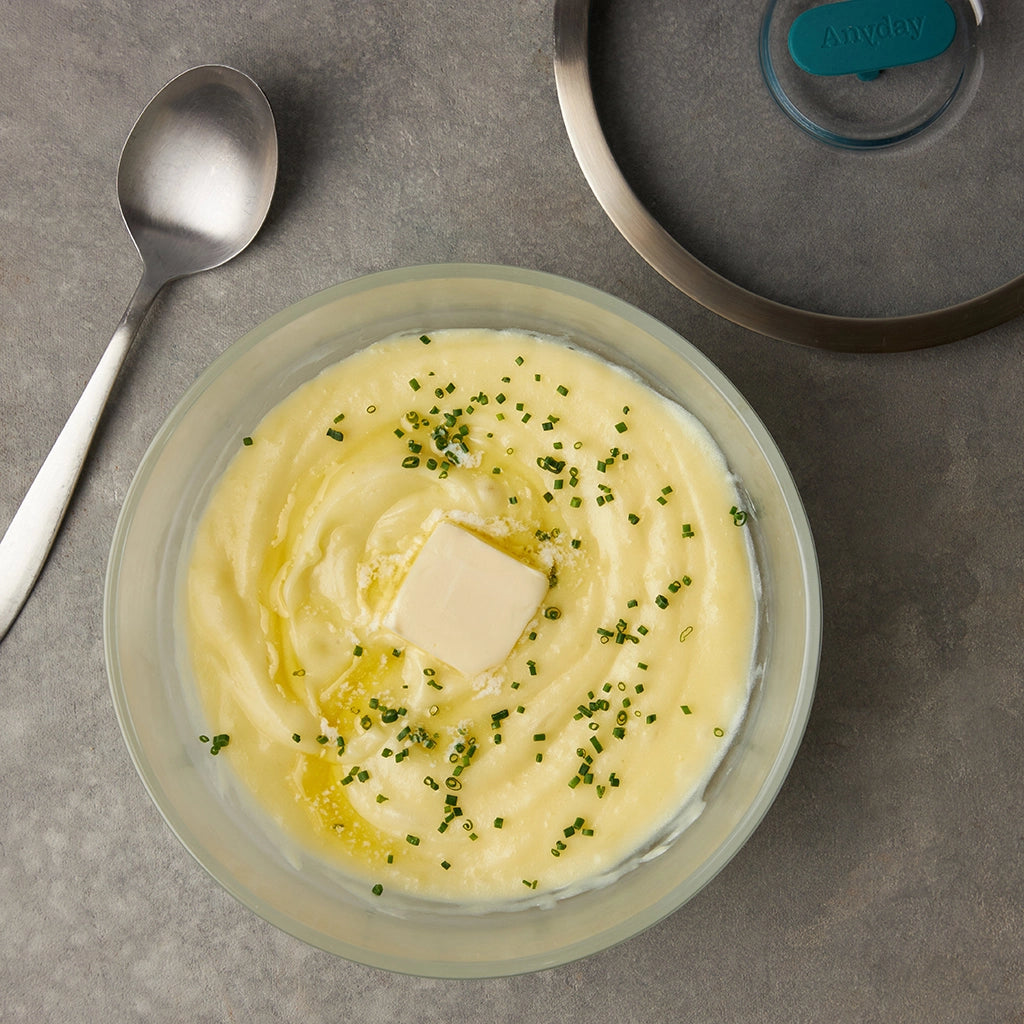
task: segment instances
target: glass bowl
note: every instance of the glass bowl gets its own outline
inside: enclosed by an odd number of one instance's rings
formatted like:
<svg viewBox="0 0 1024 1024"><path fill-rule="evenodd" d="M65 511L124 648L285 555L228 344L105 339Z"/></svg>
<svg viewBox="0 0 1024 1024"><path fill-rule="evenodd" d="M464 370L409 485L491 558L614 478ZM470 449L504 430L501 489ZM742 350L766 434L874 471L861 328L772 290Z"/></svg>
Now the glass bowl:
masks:
<svg viewBox="0 0 1024 1024"><path fill-rule="evenodd" d="M104 616L106 656L114 705L127 746L150 796L182 844L225 889L264 919L315 946L364 964L425 977L487 977L542 969L580 958L623 941L678 909L718 873L749 837L781 788L803 734L813 698L821 639L820 583L810 529L791 475L767 431L734 386L692 345L639 310L592 288L546 274L492 266L443 265L408 268L371 275L323 291L276 315L231 346L190 388L155 437L134 479L115 530L106 582ZM236 784L228 757L214 758L197 739L205 724L181 629L183 577L194 530L210 493L251 426L299 385L363 346L399 332L428 332L452 327L515 328L563 338L633 372L700 418L722 449L751 512L748 524L762 587L758 664L748 712L735 740L705 789L705 810L689 827L608 885L511 911L379 897L358 890L284 836Z"/></svg>

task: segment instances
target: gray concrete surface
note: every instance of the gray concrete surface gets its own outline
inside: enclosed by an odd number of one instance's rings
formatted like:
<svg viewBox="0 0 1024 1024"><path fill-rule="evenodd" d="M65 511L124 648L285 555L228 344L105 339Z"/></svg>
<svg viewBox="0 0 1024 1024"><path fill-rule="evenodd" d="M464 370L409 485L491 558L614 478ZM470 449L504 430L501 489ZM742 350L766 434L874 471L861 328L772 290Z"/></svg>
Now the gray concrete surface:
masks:
<svg viewBox="0 0 1024 1024"><path fill-rule="evenodd" d="M1024 319L943 350L868 358L810 351L756 337L704 311L661 280L618 235L587 188L565 136L554 91L549 0L402 3L397 0L173 0L157 5L134 0L0 0L0 526L9 520L119 318L140 270L117 210L113 179L121 143L141 107L164 82L194 63L225 62L246 69L264 86L278 115L282 156L279 188L267 227L242 259L166 290L133 351L49 564L0 651L0 1018L6 1022L354 1021L629 1022L1020 1024L1024 1019L1024 720L1022 716ZM107 689L100 590L117 510L148 442L187 385L231 342L270 314L318 289L378 268L450 260L517 264L580 279L634 303L688 337L734 380L772 431L802 490L819 548L826 613L819 693L796 765L769 816L729 867L684 909L622 946L565 967L514 979L455 983L398 977L336 959L272 928L220 890L169 833L138 779L120 737ZM875 177L894 218L904 211L874 166L860 162L864 175L801 138L761 95L748 36L701 8L715 23L698 53L745 67L720 100L630 150L677 227L682 193L663 168L678 167L700 202L699 242L739 276L762 274L789 299L856 308L871 291L861 254L830 239L813 241L823 278L795 258L772 223L730 213L751 191L735 179L772 182L771 145L807 157L842 210L845 188ZM1017 232L949 231L944 204L913 204L954 268L973 259L949 248L996 241L987 254L1016 265L1023 176L1009 99L983 87L973 108L930 143L884 161L912 161L918 184L972 171L962 195L991 204ZM927 266L901 275L883 302L930 303L935 278ZM627 135L660 96L647 85L621 97L609 115ZM730 171L720 236L708 207L708 179ZM604 42L607 82L646 66ZM964 167L961 132L1003 142ZM630 4L640 41L666 5ZM739 110L759 127L750 146L722 126ZM761 3L728 6L756 25ZM688 9L672 19L684 55Z"/></svg>

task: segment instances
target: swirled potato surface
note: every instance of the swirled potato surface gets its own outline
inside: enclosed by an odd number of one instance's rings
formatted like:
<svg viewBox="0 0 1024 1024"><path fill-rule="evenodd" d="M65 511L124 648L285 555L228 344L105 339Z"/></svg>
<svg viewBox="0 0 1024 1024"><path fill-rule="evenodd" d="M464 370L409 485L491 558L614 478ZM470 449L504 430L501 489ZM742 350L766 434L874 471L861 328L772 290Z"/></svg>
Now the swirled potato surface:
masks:
<svg viewBox="0 0 1024 1024"><path fill-rule="evenodd" d="M699 812L702 790L742 718L750 689L759 591L738 491L722 456L701 424L630 375L564 343L524 333L461 329L378 341L301 387L253 427L213 494L197 530L187 574L190 651L210 730L231 740L219 753L285 831L376 893L391 890L450 900L505 900L570 890L613 874L655 838ZM548 590L505 661L469 678L390 631L387 618L411 565L439 523L456 524L547 577ZM460 631L488 629L488 607L445 625L456 644Z"/></svg>

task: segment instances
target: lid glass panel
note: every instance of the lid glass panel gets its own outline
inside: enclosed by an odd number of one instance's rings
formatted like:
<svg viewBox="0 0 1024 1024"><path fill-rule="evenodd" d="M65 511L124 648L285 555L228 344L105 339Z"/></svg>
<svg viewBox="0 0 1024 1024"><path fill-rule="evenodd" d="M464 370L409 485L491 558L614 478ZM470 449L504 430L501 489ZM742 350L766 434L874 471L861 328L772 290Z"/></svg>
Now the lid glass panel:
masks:
<svg viewBox="0 0 1024 1024"><path fill-rule="evenodd" d="M746 289L788 305L848 317L888 317L919 313L971 299L1024 273L1024 191L1018 157L1024 124L1019 97L1024 13L1016 3L948 3L958 23L951 44L929 59L878 69L882 74L811 75L795 62L787 37L796 18L817 5L781 0L716 5L668 0L593 0L588 53L593 99L611 152L637 198L673 237L710 268ZM812 126L801 124L780 98L780 89ZM891 2L890 31L908 4Z"/></svg>

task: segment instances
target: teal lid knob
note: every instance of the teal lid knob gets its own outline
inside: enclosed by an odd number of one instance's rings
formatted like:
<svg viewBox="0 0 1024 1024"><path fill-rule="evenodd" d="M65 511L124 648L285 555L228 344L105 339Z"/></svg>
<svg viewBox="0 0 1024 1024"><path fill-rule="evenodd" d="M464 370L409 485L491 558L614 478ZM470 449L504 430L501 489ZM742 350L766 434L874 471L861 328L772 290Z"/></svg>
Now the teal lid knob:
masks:
<svg viewBox="0 0 1024 1024"><path fill-rule="evenodd" d="M809 9L795 19L788 35L789 51L795 63L806 72L820 76L857 75L865 80L876 77L881 70L927 61L944 52L953 41L957 28L955 14L946 0L844 0Z"/></svg>

